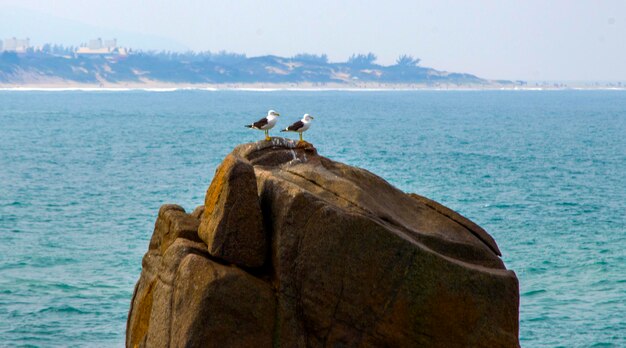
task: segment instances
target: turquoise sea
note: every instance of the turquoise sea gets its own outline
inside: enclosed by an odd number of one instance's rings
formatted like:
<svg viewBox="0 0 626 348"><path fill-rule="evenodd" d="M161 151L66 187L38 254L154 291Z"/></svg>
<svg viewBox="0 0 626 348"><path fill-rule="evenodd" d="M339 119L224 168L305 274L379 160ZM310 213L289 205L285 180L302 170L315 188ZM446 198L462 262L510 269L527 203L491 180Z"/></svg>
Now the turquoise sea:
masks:
<svg viewBox="0 0 626 348"><path fill-rule="evenodd" d="M407 192L416 192L436 200L473 219L496 238L507 266L518 274L521 288L520 333L522 347L626 347L626 91L270 91L199 91L52 92L0 90L0 346L55 346L123 347L127 311L160 204L177 202L189 210L201 204L217 164L237 144L262 139L262 133L242 127L273 108L280 112L283 127L307 112L317 117L305 138L314 144L322 155L370 170Z"/></svg>

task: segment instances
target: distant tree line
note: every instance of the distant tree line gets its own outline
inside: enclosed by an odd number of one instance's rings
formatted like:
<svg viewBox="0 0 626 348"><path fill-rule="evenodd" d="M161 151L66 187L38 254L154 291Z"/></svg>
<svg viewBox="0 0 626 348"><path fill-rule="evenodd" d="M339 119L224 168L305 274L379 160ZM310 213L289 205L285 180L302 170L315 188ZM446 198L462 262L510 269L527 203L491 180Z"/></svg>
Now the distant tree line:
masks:
<svg viewBox="0 0 626 348"><path fill-rule="evenodd" d="M224 64L236 64L244 62L248 58L245 54L223 51L214 52L208 51L187 51L183 52L159 50L129 50L135 55L160 59L170 61L200 62L206 61ZM51 55L69 57L75 56L78 47L74 46L66 46L59 44L47 43L37 49L31 47L25 52L29 55ZM378 57L375 53L370 52L365 54L357 53L351 55L344 64L357 67L365 67L374 65ZM289 58L295 61L300 61L310 63L325 64L329 64L329 60L327 54L321 54L299 53ZM420 59L406 54L401 54L396 60L396 65L407 66L415 66L419 64ZM11 52L4 52L4 54L11 54Z"/></svg>
<svg viewBox="0 0 626 348"><path fill-rule="evenodd" d="M41 48L24 53L4 52L0 55L0 81L19 81L21 75L62 78L73 81L96 83L104 81L113 82L139 82L146 80L188 83L253 83L257 82L278 83L356 83L367 82L390 83L419 83L426 84L449 83L486 83L475 75L455 73L442 73L430 68L420 66L421 59L407 54L399 55L393 65L386 66L376 63L378 57L373 52L352 54L345 62L330 62L327 54L300 53L290 57L268 56L249 57L244 54L222 51L217 52L205 51L198 52L192 51L181 52L145 50L135 50L126 55L118 55L114 53L81 55L76 53L77 47L49 44L45 44Z"/></svg>
<svg viewBox="0 0 626 348"><path fill-rule="evenodd" d="M217 52L205 51L198 52L194 51L177 52L173 51L160 51L150 50L148 51L137 51L133 54L153 57L169 61L177 61L196 62L207 61L224 64L238 64L244 62L248 57L244 54L222 51ZM357 67L366 67L376 65L377 55L370 52L366 54L357 53L352 54L344 64ZM289 58L291 60L317 64L329 64L329 60L327 54L321 54L299 53ZM396 59L395 64L401 66L417 66L422 60L406 54L402 54Z"/></svg>

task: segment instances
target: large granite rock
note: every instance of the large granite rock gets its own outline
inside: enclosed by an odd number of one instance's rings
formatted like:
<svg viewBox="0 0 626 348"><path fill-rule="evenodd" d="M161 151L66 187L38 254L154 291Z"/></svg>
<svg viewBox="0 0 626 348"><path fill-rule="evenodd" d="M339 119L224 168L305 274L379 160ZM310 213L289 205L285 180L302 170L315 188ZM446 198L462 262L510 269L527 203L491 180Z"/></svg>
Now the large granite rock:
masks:
<svg viewBox="0 0 626 348"><path fill-rule="evenodd" d="M127 346L179 347L518 347L518 319L519 291L516 275L504 267L495 241L482 228L455 212L422 196L403 193L372 173L323 158L308 144L275 138L271 141L240 145L229 155L216 174L203 207L188 215L178 206L168 205L161 208L149 250L144 258L142 274L135 289L127 325ZM188 231L200 225L200 236ZM249 194L254 186L257 194Z"/></svg>

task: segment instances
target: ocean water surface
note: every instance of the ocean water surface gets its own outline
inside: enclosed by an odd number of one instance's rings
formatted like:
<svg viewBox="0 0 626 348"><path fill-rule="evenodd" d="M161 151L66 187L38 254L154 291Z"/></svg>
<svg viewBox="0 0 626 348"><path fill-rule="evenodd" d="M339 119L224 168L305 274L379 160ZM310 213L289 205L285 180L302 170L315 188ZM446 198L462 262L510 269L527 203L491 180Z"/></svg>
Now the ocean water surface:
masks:
<svg viewBox="0 0 626 348"><path fill-rule="evenodd" d="M506 266L516 272L521 283L520 334L522 347L626 347L626 91L381 91L377 92L303 91L186 91L158 92L0 91L0 346L72 346L123 347L128 307L160 204L177 203L190 210L201 204L217 164L238 144L262 139L262 133L242 127L273 108L281 113L281 127L300 118L304 111L317 117L305 136L324 156L370 170L405 191L419 193L447 205L484 227L498 241Z"/></svg>

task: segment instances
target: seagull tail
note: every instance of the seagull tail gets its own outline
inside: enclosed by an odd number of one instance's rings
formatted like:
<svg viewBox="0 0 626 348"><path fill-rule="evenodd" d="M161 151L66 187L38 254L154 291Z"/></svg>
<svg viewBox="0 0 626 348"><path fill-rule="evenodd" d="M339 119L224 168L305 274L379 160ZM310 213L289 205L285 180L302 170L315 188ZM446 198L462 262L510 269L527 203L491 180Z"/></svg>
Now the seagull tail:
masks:
<svg viewBox="0 0 626 348"><path fill-rule="evenodd" d="M281 130L279 131L281 132L286 132L289 130L286 128Z"/></svg>
<svg viewBox="0 0 626 348"><path fill-rule="evenodd" d="M252 126L254 125L245 125L245 127L250 128L254 127Z"/></svg>

